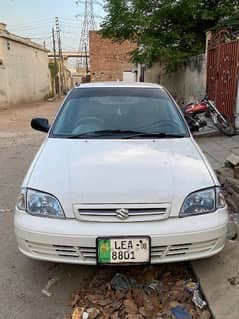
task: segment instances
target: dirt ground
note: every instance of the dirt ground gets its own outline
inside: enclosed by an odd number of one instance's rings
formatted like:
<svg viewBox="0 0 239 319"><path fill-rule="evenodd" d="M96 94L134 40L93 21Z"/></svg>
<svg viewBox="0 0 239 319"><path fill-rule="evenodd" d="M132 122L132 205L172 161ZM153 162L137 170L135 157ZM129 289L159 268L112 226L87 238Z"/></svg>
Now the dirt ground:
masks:
<svg viewBox="0 0 239 319"><path fill-rule="evenodd" d="M0 210L6 213L0 212L0 232L1 236L0 247L0 318L7 319L63 319L67 313L72 313L69 304L72 293L77 291L82 293L89 283L94 284L96 276L103 273L109 280L121 269L115 268L110 270L110 278L107 277L109 272L93 267L87 267L72 265L57 264L35 261L27 258L18 251L14 235L13 222L14 207L19 189L23 178L38 148L45 137L44 133L33 131L30 127L30 118L40 116L52 119L61 101L57 100L53 102L35 103L31 105L21 105L7 109L0 109ZM168 301L174 302L172 306L177 305L179 299L184 300L188 306L194 318L199 318L198 310L191 304L191 295L184 295L184 280L190 279L191 274L186 263L178 265L154 266L150 267L151 278L160 279L153 276L160 273L161 277L170 276L169 284L164 286L163 291L164 296L169 296ZM52 296L48 297L41 292L51 278L57 278L57 282L51 288ZM180 298L175 296L175 288L180 294ZM163 315L161 318L170 318Z"/></svg>

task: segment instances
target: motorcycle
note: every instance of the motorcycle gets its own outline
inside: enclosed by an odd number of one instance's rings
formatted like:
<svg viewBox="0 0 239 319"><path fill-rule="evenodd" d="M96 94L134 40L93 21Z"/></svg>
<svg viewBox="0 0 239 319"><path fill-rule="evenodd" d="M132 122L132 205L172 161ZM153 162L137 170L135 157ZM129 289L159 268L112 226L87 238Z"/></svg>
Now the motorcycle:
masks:
<svg viewBox="0 0 239 319"><path fill-rule="evenodd" d="M181 107L182 111L187 122L189 126L192 131L199 131L203 127L207 125L207 121L203 120L200 115L203 114L207 117L211 119L212 123L216 126L218 130L227 136L233 136L235 133L235 126L219 111L213 102L209 99L207 95L205 95L201 102L197 103L196 102L190 103Z"/></svg>

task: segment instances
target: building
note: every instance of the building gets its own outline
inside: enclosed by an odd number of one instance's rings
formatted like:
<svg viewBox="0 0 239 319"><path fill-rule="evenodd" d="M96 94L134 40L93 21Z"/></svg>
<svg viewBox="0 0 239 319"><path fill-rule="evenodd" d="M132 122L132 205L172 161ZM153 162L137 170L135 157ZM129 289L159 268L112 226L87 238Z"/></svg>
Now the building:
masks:
<svg viewBox="0 0 239 319"><path fill-rule="evenodd" d="M105 81L116 81L118 80L135 81L136 79L135 65L130 62L130 53L136 48L136 44L126 41L119 43L113 42L109 39L102 38L100 34L96 31L90 31L89 40L90 65L91 79L92 82Z"/></svg>
<svg viewBox="0 0 239 319"><path fill-rule="evenodd" d="M0 107L5 106L12 105L24 102L28 102L40 100L48 96L50 88L50 75L48 65L48 51L42 46L33 42L29 38L25 38L9 33L6 28L6 24L0 22Z"/></svg>

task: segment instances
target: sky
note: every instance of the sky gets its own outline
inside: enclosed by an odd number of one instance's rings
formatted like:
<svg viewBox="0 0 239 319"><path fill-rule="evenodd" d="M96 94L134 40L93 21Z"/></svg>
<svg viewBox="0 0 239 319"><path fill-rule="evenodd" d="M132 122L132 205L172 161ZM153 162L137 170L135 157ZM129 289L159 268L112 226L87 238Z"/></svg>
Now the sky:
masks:
<svg viewBox="0 0 239 319"><path fill-rule="evenodd" d="M81 4L77 5L75 0L0 0L0 22L3 22L7 24L7 30L15 34L26 37L30 37L33 41L41 44L45 41L47 48L52 49L52 28L54 25L55 17L59 16L63 50L73 50L77 51L79 47L80 35L84 12L83 0L79 0ZM94 9L96 17L96 22L98 25L104 16L104 11L101 4L104 1L95 1L94 5Z"/></svg>

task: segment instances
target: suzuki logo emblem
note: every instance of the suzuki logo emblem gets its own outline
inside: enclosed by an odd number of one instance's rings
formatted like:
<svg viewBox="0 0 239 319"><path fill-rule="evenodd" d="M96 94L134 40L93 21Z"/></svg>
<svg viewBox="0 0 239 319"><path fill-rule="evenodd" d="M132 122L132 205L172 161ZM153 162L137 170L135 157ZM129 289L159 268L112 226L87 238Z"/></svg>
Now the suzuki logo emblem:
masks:
<svg viewBox="0 0 239 319"><path fill-rule="evenodd" d="M129 217L129 213L128 209L121 208L116 210L116 215L119 219L124 220L128 218Z"/></svg>

